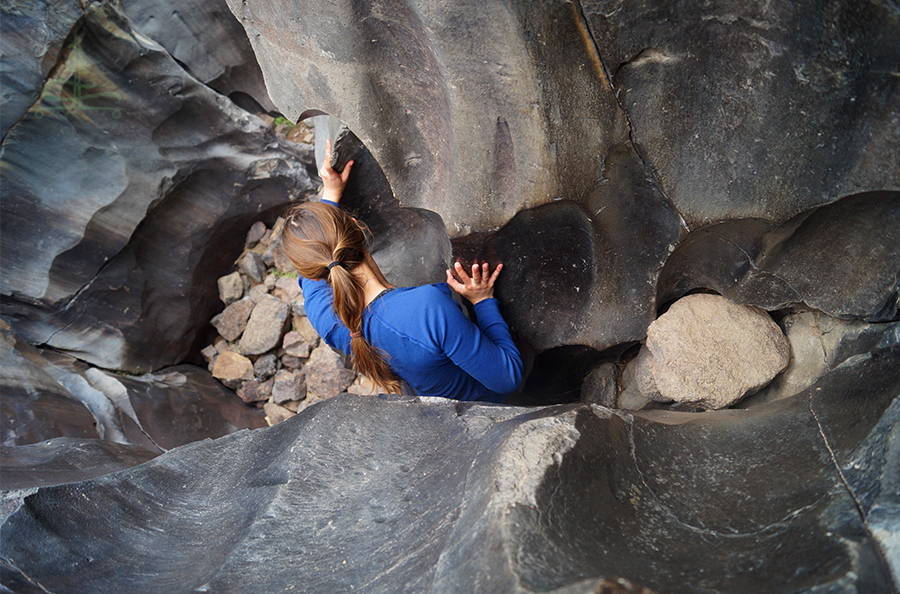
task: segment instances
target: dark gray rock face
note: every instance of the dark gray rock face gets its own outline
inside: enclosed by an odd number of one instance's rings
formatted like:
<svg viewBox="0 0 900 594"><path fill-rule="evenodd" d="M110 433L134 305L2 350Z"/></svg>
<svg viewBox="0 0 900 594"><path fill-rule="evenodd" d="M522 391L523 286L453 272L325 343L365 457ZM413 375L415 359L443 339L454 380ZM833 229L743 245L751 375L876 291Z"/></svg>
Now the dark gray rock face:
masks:
<svg viewBox="0 0 900 594"><path fill-rule="evenodd" d="M672 2L665 0L630 2L588 0L582 3L586 20L644 154L659 176L662 186L691 228L731 218L757 218L781 222L803 211L847 195L870 190L897 189L900 182L900 79L891 74L900 62L900 15L894 2L770 2L719 0L715 2Z"/></svg>
<svg viewBox="0 0 900 594"><path fill-rule="evenodd" d="M275 109L268 96L262 74L246 34L223 0L197 0L189 2L179 1L176 6L165 0L130 0L123 3L123 11L137 29L164 47L195 78L254 113L259 112L244 104L242 96L250 98L267 112Z"/></svg>
<svg viewBox="0 0 900 594"><path fill-rule="evenodd" d="M895 439L900 410L900 350L895 342L830 372L805 394L751 410L696 414L664 412L620 413L586 405L530 409L467 405L444 400L345 396L318 404L273 427L184 446L137 467L82 483L40 489L6 520L1 533L7 584L24 577L53 592L163 592L176 583L185 590L244 592L293 590L303 592L594 592L601 579L623 577L657 592L745 592L848 591L887 593L894 589L886 556L898 529L895 465L899 442ZM873 531L869 517L886 533Z"/></svg>
<svg viewBox="0 0 900 594"><path fill-rule="evenodd" d="M659 280L659 303L665 304L696 288L712 289L737 302L773 310L802 303L837 317L883 322L895 319L900 305L900 192L871 192L847 197L831 204L808 211L777 227L760 220L744 220L713 225L691 233L669 258Z"/></svg>
<svg viewBox="0 0 900 594"><path fill-rule="evenodd" d="M275 105L268 104L245 37L219 2L109 1L26 0L2 5L2 164L0 378L2 429L0 512L0 590L18 592L479 592L894 593L900 581L900 335L898 331L900 92L898 14L892 3L581 1L463 3L443 0L341 0L328 4L229 1L260 60ZM586 404L533 408L482 406L432 399L337 396L353 379L339 355L319 345L306 378L246 359L240 398L199 367L183 364L201 349L212 316L245 295L255 304L271 289L301 315L290 288L225 282L254 224L268 228L262 260L287 272L274 221L290 202L308 198L317 188L311 148L288 143L249 112L275 107L293 119L328 111L352 129L334 146L339 165L356 160L344 204L373 230L375 258L398 286L440 281L451 254L505 263L496 292L532 369L521 401L531 404L593 399L622 406L621 365L665 306L687 293L714 291L733 301L768 308L784 325L798 310L847 324L846 333L819 339L823 363L794 383L781 382L729 411L612 410ZM295 370L311 344L307 322L295 328L309 345L282 342L284 367Z"/></svg>
<svg viewBox="0 0 900 594"><path fill-rule="evenodd" d="M192 78L160 47L134 29L112 4L96 2L87 4L82 18L42 90L42 97L4 137L1 156L4 169L2 297L5 315L18 334L33 344L45 344L102 367L144 372L183 361L217 306L215 283L242 248L233 238L244 236L251 223L315 189L306 169L312 166L310 151L276 138L265 124ZM49 28L54 32L64 39L67 31Z"/></svg>
<svg viewBox="0 0 900 594"><path fill-rule="evenodd" d="M4 67L0 71L0 86L3 90L0 99L0 138L4 138L9 130L19 121L38 98L45 79L56 62L61 52L65 50L63 44L70 30L82 14L78 2L74 0L39 0L31 2L18 2L13 6L3 6L3 17L0 21L0 61Z"/></svg>
<svg viewBox="0 0 900 594"><path fill-rule="evenodd" d="M416 286L444 281L451 254L451 247L444 221L437 213L423 209L401 207L382 169L370 152L353 133L345 129L335 138L333 162L338 171L342 171L347 162L353 160L352 171L340 203L369 229L371 236L370 251L388 281L397 287Z"/></svg>
<svg viewBox="0 0 900 594"><path fill-rule="evenodd" d="M521 212L488 240L482 254L488 261L504 263L504 271L498 279L496 293L509 323L538 351L566 344L584 344L601 350L620 344L643 339L650 322L656 317L656 280L663 263L685 232L682 220L655 183L629 145L619 145L611 150L601 183L585 206L566 201L556 202Z"/></svg>
<svg viewBox="0 0 900 594"><path fill-rule="evenodd" d="M190 365L173 366L162 372L137 377L106 373L65 355L49 350L37 350L0 325L0 385L2 414L2 446L21 446L58 438L101 439L122 444L132 444L154 454L198 440L226 435L239 429L264 427L265 422L261 411L247 407L203 369ZM64 446L59 446L60 455L65 455Z"/></svg>
<svg viewBox="0 0 900 594"><path fill-rule="evenodd" d="M448 222L451 238L501 225L522 208L546 203L556 198L583 199L595 187L603 157L610 146L627 140L627 129L578 5L560 0L547 3L482 3L477 10L455 1L428 2L397 0L285 6L276 2L243 3L233 0L228 5L247 31L275 104L292 120L306 113L325 112L344 122L373 153L402 206L431 209Z"/></svg>

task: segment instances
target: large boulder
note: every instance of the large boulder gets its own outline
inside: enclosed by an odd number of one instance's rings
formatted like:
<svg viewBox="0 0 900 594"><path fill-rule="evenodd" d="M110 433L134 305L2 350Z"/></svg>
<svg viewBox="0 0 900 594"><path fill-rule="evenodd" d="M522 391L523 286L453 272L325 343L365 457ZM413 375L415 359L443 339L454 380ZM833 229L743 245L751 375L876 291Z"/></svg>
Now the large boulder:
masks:
<svg viewBox="0 0 900 594"><path fill-rule="evenodd" d="M651 399L695 404L708 409L717 409L729 406L766 385L787 366L790 360L790 345L785 335L766 312L733 303L718 295L693 294L676 301L662 316L649 325L647 332L646 352L637 361L636 379L643 394Z"/></svg>
<svg viewBox="0 0 900 594"><path fill-rule="evenodd" d="M708 226L691 233L669 257L659 278L658 299L662 306L695 289L712 289L736 302L772 310L803 304L836 317L883 322L895 320L900 303L900 192L869 192L849 196L830 204L807 211L780 225L756 219L746 219Z"/></svg>
<svg viewBox="0 0 900 594"><path fill-rule="evenodd" d="M900 418L900 351L896 343L845 363L824 376L805 394L753 409L696 414L655 411L619 415L598 406L566 405L536 409L473 405L432 398L381 398L347 395L321 402L270 428L187 445L133 468L77 484L44 488L11 501L13 512L0 527L8 587L27 582L52 592L166 592L172 589L239 592L339 592L591 593L620 578L656 592L753 594L816 591L892 592L891 563L896 571L898 422Z"/></svg>

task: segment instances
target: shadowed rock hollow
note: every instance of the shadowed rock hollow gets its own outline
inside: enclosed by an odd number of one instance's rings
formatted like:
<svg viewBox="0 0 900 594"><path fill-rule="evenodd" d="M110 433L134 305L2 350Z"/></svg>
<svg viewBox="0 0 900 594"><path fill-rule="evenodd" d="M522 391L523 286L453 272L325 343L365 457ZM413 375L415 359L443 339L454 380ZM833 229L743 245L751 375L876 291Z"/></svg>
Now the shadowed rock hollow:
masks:
<svg viewBox="0 0 900 594"><path fill-rule="evenodd" d="M19 0L2 6L2 214L1 223L2 468L0 590L15 592L596 592L895 592L900 582L900 332L898 286L900 271L900 13L892 2L484 2L375 0L322 3ZM291 120L328 113L349 127L336 143L337 165L356 159L345 205L372 228L377 261L397 285L439 281L451 256L505 263L496 294L530 364L522 399L538 408L471 405L433 398L340 396L317 403L273 428L203 367L200 351L215 336L208 322L222 310L217 280L232 272L254 222L271 227L289 203L313 198L319 186L313 146L288 141L267 123L282 114ZM641 399L648 327L680 299L696 293L720 295L785 334L792 361L768 386L722 411Z"/></svg>

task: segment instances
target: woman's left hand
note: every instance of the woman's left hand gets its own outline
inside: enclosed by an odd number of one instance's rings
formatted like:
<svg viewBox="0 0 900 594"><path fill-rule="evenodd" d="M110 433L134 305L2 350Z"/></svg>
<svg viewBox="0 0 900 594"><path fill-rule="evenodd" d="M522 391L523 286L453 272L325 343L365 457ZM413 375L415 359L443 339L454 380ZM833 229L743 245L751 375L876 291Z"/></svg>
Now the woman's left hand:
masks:
<svg viewBox="0 0 900 594"><path fill-rule="evenodd" d="M461 263L455 262L454 271L460 280L458 280L448 268L447 272L447 282L450 287L468 300L474 305L485 299L493 297L494 284L503 266L499 264L491 274L488 262L472 265L472 272L471 277Z"/></svg>
<svg viewBox="0 0 900 594"><path fill-rule="evenodd" d="M322 179L324 188L323 199L338 203L348 180L353 161L348 161L342 172L338 173L332 166L332 159L331 140L327 139L324 159L323 164L318 173Z"/></svg>

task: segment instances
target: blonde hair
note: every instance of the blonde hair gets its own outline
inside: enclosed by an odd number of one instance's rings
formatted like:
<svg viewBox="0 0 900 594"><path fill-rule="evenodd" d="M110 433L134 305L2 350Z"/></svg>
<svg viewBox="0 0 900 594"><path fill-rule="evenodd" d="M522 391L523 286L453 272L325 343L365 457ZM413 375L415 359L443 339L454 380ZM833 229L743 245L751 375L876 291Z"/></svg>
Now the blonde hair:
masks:
<svg viewBox="0 0 900 594"><path fill-rule="evenodd" d="M286 254L300 275L309 279L324 279L332 288L335 313L351 332L351 345L353 362L359 372L370 378L377 385L389 393L400 393L400 380L387 363L383 354L366 340L362 334L363 312L366 306L364 289L359 278L352 271L367 259L366 236L363 226L341 209L321 202L308 202L293 206L287 211L282 236L282 242Z"/></svg>

